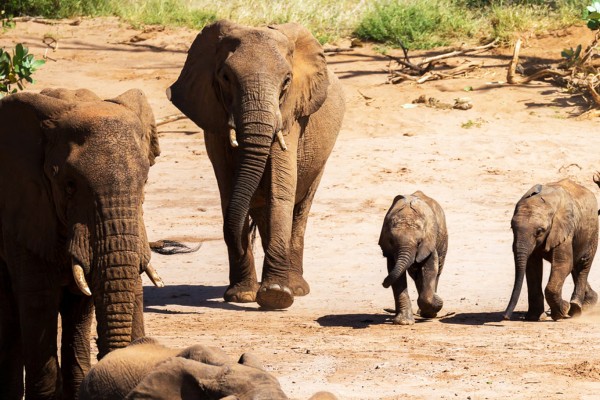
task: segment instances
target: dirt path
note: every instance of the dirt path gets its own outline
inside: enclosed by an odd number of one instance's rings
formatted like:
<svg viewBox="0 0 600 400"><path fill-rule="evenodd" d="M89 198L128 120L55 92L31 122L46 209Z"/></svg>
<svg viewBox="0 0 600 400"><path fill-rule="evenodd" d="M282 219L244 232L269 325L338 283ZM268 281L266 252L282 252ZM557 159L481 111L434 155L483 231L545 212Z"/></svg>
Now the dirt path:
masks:
<svg viewBox="0 0 600 400"><path fill-rule="evenodd" d="M194 343L214 344L234 356L250 350L262 357L290 396L301 400L317 390L330 389L344 399L481 399L506 398L591 399L600 397L600 311L575 320L532 323L500 320L509 297L513 278L510 220L515 203L531 185L571 177L598 193L591 176L599 167L597 121L579 121L572 118L583 110L581 100L543 82L521 87L497 83L505 80L508 52L478 56L485 66L469 76L421 85L386 85L388 60L372 51L360 49L352 54L328 56L329 63L345 85L348 111L342 131L314 203L306 237L305 274L313 290L309 296L298 299L289 311L260 312L255 305L226 304L221 297L227 283L226 249L221 237L221 218L217 188L198 127L185 120L161 127L162 154L152 169L147 188L145 211L150 240L169 238L204 243L197 253L178 256L153 256L153 262L168 286L159 290L146 281L145 294L147 333L168 345L181 347ZM60 41L58 51L47 53L52 59L38 72L32 91L48 87L88 88L107 98L134 87L144 89L158 118L177 112L164 97L164 90L178 76L186 51L197 32L170 30L141 33L113 19L85 20L78 26L22 23L0 35L1 48L23 40L38 57L46 50L40 39L50 33ZM386 267L377 243L383 217L394 196L419 189L438 200L447 214L450 244L439 292L445 302L441 320L422 321L410 327L393 326L384 308L393 307L392 293L381 286ZM555 61L563 48L590 42L586 29L575 29L560 35L528 40L521 54ZM466 111L402 107L423 94L451 104L456 97L471 97L474 107ZM600 289L600 265L592 267L591 286ZM525 291L516 310L526 310ZM570 281L562 296L568 297L572 288ZM129 42L134 35L141 35L142 41ZM414 306L416 293L411 285Z"/></svg>

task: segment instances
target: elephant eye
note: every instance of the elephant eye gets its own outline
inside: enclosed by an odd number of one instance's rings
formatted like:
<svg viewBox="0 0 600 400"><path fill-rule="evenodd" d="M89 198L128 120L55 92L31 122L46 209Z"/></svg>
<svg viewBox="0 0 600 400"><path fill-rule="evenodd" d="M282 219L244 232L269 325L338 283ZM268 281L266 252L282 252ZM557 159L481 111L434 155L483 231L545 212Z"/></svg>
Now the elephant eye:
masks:
<svg viewBox="0 0 600 400"><path fill-rule="evenodd" d="M288 75L284 80L282 86L282 93L286 90L287 90L289 86L291 83L291 79L292 79L290 75Z"/></svg>
<svg viewBox="0 0 600 400"><path fill-rule="evenodd" d="M66 190L67 195L72 196L74 193L76 188L75 187L75 183L72 181L70 181L66 183L65 192Z"/></svg>
<svg viewBox="0 0 600 400"><path fill-rule="evenodd" d="M538 237L544 234L545 230L544 228L537 228L536 233L536 237Z"/></svg>

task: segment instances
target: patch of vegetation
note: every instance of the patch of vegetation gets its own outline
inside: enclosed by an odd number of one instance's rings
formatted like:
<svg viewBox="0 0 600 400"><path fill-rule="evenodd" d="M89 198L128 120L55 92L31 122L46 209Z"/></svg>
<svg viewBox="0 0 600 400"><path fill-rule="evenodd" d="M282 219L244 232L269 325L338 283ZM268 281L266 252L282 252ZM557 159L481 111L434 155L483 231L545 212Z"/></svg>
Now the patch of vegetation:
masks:
<svg viewBox="0 0 600 400"><path fill-rule="evenodd" d="M35 60L33 55L28 53L28 48L19 43L12 51L12 55L8 52L0 48L0 98L24 89L25 82L35 83L31 76L37 69L45 63L45 60Z"/></svg>
<svg viewBox="0 0 600 400"><path fill-rule="evenodd" d="M473 13L469 10L460 6L458 2L447 0L406 0L402 1L380 0L375 2L372 9L367 12L360 22L355 32L360 38L373 40L397 47L405 47L409 49L424 49L451 44L459 38L472 37L477 31L477 21Z"/></svg>
<svg viewBox="0 0 600 400"><path fill-rule="evenodd" d="M474 120L469 119L469 120L461 124L461 128L466 129L476 128L480 128L486 121L480 118L478 118Z"/></svg>
<svg viewBox="0 0 600 400"><path fill-rule="evenodd" d="M587 0L341 0L100 0L4 0L3 6L7 16L29 15L56 18L115 15L137 27L144 25L177 25L198 29L218 19L227 18L242 24L261 25L294 21L307 26L321 43L332 42L339 38L355 34L361 38L378 42L388 46L399 47L403 44L409 49L423 49L452 44L462 41L477 40L498 37L506 44L511 43L516 35L523 32L539 33L568 26L581 21L581 11L588 4Z"/></svg>
<svg viewBox="0 0 600 400"><path fill-rule="evenodd" d="M217 20L217 15L215 11L211 9L190 9L187 4L179 0L151 0L149 1L133 1L111 2L111 13L120 17L136 26L145 25L158 25L185 26L196 29L200 29L206 25Z"/></svg>

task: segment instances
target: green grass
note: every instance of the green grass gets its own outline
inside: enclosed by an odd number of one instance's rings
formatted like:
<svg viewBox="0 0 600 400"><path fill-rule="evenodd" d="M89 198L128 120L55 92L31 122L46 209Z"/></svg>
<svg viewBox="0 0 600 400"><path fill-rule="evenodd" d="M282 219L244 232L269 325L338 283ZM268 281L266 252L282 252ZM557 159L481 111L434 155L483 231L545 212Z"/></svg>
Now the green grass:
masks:
<svg viewBox="0 0 600 400"><path fill-rule="evenodd" d="M388 46L397 47L403 44L410 49L423 49L469 41L475 42L499 37L504 44L510 43L520 34L533 34L561 28L580 22L583 9L593 0L371 0L132 0L4 0L2 7L10 15L29 15L56 18L115 15L136 26L155 24L183 26L198 29L211 22L224 18L248 25L261 25L294 21L306 25L322 43L353 35Z"/></svg>

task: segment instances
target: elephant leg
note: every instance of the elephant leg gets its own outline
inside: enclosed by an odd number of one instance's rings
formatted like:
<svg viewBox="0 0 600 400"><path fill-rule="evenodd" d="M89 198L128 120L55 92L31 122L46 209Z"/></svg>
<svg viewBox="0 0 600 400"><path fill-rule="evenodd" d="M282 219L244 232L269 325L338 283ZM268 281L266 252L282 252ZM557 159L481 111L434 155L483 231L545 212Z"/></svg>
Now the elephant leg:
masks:
<svg viewBox="0 0 600 400"><path fill-rule="evenodd" d="M583 309L584 311L592 307L597 304L598 300L598 294L593 290L588 282L586 286L585 299L584 297Z"/></svg>
<svg viewBox="0 0 600 400"><path fill-rule="evenodd" d="M392 285L393 295L394 295L396 316L392 319L394 324L405 325L412 325L415 323L407 285L407 274L403 273ZM395 260L388 258L387 261L388 269L388 273L394 269L395 264Z"/></svg>
<svg viewBox="0 0 600 400"><path fill-rule="evenodd" d="M439 275L439 259L435 250L425 261L421 267L419 274L421 274L419 296L417 302L420 309L420 315L425 318L432 318L436 317L438 312L443 308L443 300L437 295L436 290L437 282Z"/></svg>
<svg viewBox="0 0 600 400"><path fill-rule="evenodd" d="M233 302L246 303L255 301L258 288L253 254L248 239L248 234L249 230L248 221L246 221L242 239L242 243L245 250L244 254L239 254L235 250L228 248L229 268L229 286L224 295L225 302ZM227 140L223 140L215 135L205 133L204 137L206 149L213 166L219 189L221 201L221 206L223 218L225 218L228 205L233 192L233 186L234 157L230 146Z"/></svg>
<svg viewBox="0 0 600 400"><path fill-rule="evenodd" d="M77 399L78 395L78 389L84 377L89 371L91 366L90 357L90 338L91 326L94 314L93 301L91 297L74 294L69 290L65 289L61 300L60 311L62 323L61 350L61 370L63 382L63 399Z"/></svg>
<svg viewBox="0 0 600 400"><path fill-rule="evenodd" d="M542 288L543 270L543 257L534 253L528 259L526 267L526 277L528 292L528 310L525 316L525 321L538 321L545 318L544 305L544 293Z"/></svg>
<svg viewBox="0 0 600 400"><path fill-rule="evenodd" d="M577 316L581 314L586 300L586 296L588 293L588 287L591 291L588 300L592 301L595 293L589 285L588 280L589 272L591 267L592 259L587 257L585 257L576 264L571 272L574 283L574 290L570 302L569 316ZM597 301L597 294L596 299Z"/></svg>
<svg viewBox="0 0 600 400"><path fill-rule="evenodd" d="M19 312L25 370L25 391L27 399L57 399L61 390L61 379L59 369L57 353L57 325L60 291L53 289L42 289L44 290L19 292L17 299ZM39 279L43 279L40 275Z"/></svg>
<svg viewBox="0 0 600 400"><path fill-rule="evenodd" d="M0 399L13 400L21 400L24 392L23 371L23 365L21 338L16 302L12 290L6 265L1 259L0 262L0 375L2 382L0 385Z"/></svg>
<svg viewBox="0 0 600 400"><path fill-rule="evenodd" d="M254 258L249 237L249 218L246 218L243 229L242 238L242 247L247 250L241 256L233 249L228 248L230 272L229 276L230 284L224 295L224 300L228 302L247 303L256 301L256 297L258 285L255 268Z"/></svg>
<svg viewBox="0 0 600 400"><path fill-rule="evenodd" d="M573 263L572 244L570 242L565 242L553 249L551 271L548 283L545 290L546 300L550 306L552 319L555 320L569 318L569 312L570 304L562 299L562 289L566 278L573 269Z"/></svg>
<svg viewBox="0 0 600 400"><path fill-rule="evenodd" d="M310 287L303 276L303 263L304 241L305 231L311 206L322 176L324 170L322 170L310 186L304 198L295 205L292 229L291 242L291 246L290 286L294 295L299 296L307 295L310 291Z"/></svg>
<svg viewBox="0 0 600 400"><path fill-rule="evenodd" d="M290 136L287 142L287 150L283 151L277 142L271 148L271 155L266 171L269 190L267 202L268 228L268 237L266 245L261 285L257 293L256 300L260 306L269 309L282 309L290 307L293 303L294 297L290 286L291 252L291 242L296 190L297 186L297 168L298 140Z"/></svg>

